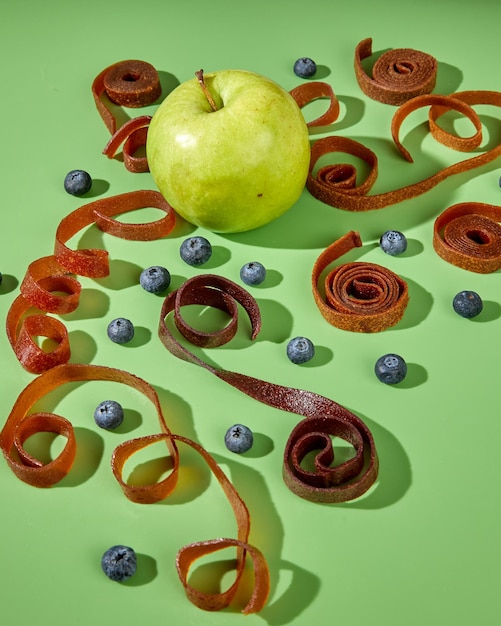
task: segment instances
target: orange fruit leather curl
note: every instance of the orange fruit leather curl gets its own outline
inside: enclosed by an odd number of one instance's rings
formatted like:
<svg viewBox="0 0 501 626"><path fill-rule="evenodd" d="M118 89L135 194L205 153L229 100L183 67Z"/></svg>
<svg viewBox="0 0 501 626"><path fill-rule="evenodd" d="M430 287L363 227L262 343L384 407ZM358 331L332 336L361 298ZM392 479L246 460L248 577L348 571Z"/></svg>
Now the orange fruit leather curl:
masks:
<svg viewBox="0 0 501 626"><path fill-rule="evenodd" d="M378 162L376 154L364 145L354 140L337 136L329 136L318 139L312 146L310 166L306 187L314 197L331 206L350 211L362 211L375 210L399 203L425 193L450 176L461 173L489 163L501 155L501 142L485 152L446 167L427 178L404 187L375 195L368 195L377 178ZM482 123L472 105L486 105L501 106L501 92L479 90L459 92L447 96L426 94L408 100L398 108L393 117L391 125L391 134L397 148L402 156L411 163L413 159L399 139L399 131L406 118L415 111L423 107L429 107L429 125L430 131L435 140L449 148L463 152L477 150L482 141ZM475 131L471 137L459 137L446 131L438 125L437 120L448 111L457 111L472 121ZM335 163L316 168L317 162L327 154L345 152L363 160L369 169L369 174L362 182L357 182L357 169L351 164Z"/></svg>
<svg viewBox="0 0 501 626"><path fill-rule="evenodd" d="M409 299L407 283L388 269L373 263L356 262L341 264L328 273L325 279L325 299L318 288L320 276L331 263L354 248L363 246L358 232L350 231L323 251L314 264L312 275L312 288L315 301L322 315L330 324L344 330L369 333L382 331L398 323L402 319Z"/></svg>
<svg viewBox="0 0 501 626"><path fill-rule="evenodd" d="M158 191L142 190L105 198L83 205L62 219L56 231L54 255L41 258L30 264L20 287L21 294L16 298L9 309L6 319L7 337L19 361L27 371L38 374L59 364L68 362L70 358L70 348L67 330L62 322L46 315L29 312L33 307L44 313L65 314L72 312L78 307L81 291L81 284L72 274L101 279L109 274L108 252L102 249L73 250L67 246L67 242L82 229L93 224L108 234L129 240L147 241L161 238L169 234L175 226L175 213ZM113 216L146 207L158 208L165 213L164 217L152 222L129 224L117 221ZM48 353L32 339L39 336L50 338L57 346Z"/></svg>
<svg viewBox="0 0 501 626"><path fill-rule="evenodd" d="M378 473L378 458L372 433L361 419L334 401L312 392L276 384L238 373L211 366L193 354L175 338L167 322L167 318L172 312L174 324L182 336L193 344L200 347L214 347L224 344L235 335L238 311L236 305L230 305L228 297L236 299L244 308L251 322L251 340L256 338L261 326L261 319L258 305L249 293L228 279L212 275L200 275L189 280L165 298L159 321L159 335L166 348L177 357L204 368L249 396L272 407L304 417L290 435L285 450L283 464L283 479L288 488L297 495L311 501L335 503L354 499L366 492L376 481ZM230 322L225 328L214 333L199 333L183 320L182 307L193 303L220 308L230 314ZM341 437L355 448L355 457L333 469L328 466L334 458L330 435ZM315 472L304 472L301 468L301 461L311 451L318 451Z"/></svg>
<svg viewBox="0 0 501 626"><path fill-rule="evenodd" d="M438 255L446 261L454 265L473 272L486 274L494 272L501 268L501 206L477 202L457 203L447 209L435 220L433 235L433 246Z"/></svg>
<svg viewBox="0 0 501 626"><path fill-rule="evenodd" d="M219 610L226 607L233 601L241 580L247 555L252 559L254 567L254 588L249 601L243 610L244 613L258 612L265 605L269 592L269 570L264 556L258 549L248 543L250 528L250 517L247 507L232 484L210 454L198 443L170 431L165 420L157 393L152 386L142 379L123 370L103 366L79 364L73 365L63 364L56 366L37 377L20 394L0 434L0 446L7 463L18 478L33 486L43 488L51 487L64 478L70 470L75 457L76 443L73 428L70 422L61 416L49 413L29 413L33 406L45 395L67 383L79 381L108 381L128 385L144 395L151 401L156 411L161 430L159 434L132 439L119 445L112 454L112 470L126 497L137 503L152 503L162 500L172 493L177 483L180 461L177 442L190 446L202 456L217 479L233 510L237 525L238 539L222 538L192 543L180 549L176 559L177 570L188 597L197 606L205 610ZM192 587L188 582L189 569L195 560L213 552L227 548L237 548L236 580L226 592L219 594L204 593ZM138 451L158 441L164 441L173 464L172 472L165 480L149 485L129 485L123 478L124 464ZM32 435L41 432L52 432L67 438L67 444L55 459L45 464L30 455L23 447L24 442Z"/></svg>
<svg viewBox="0 0 501 626"><path fill-rule="evenodd" d="M298 105L301 109L316 99L325 98L329 99L329 105L327 111L317 118L307 123L307 127L313 127L324 126L335 122L338 118L340 110L339 102L332 88L328 83L321 81L314 81L303 83L293 89L289 92L295 100Z"/></svg>

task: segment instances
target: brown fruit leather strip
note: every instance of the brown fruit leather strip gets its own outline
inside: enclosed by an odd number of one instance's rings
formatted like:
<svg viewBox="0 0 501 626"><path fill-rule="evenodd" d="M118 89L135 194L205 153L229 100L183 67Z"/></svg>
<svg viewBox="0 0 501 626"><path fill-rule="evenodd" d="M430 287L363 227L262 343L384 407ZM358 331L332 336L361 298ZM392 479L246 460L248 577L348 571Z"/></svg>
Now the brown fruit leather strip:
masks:
<svg viewBox="0 0 501 626"><path fill-rule="evenodd" d="M112 136L117 130L116 119L101 97L105 94L114 104L127 107L137 108L154 103L161 96L161 87L157 71L151 64L136 60L129 60L115 63L102 70L95 78L92 84L92 92L97 109Z"/></svg>
<svg viewBox="0 0 501 626"><path fill-rule="evenodd" d="M437 62L434 57L423 52L407 48L390 50L382 54L375 62L372 69L372 78L366 73L361 62L372 55L372 38L366 38L359 43L355 50L354 68L357 81L364 94L373 99L386 104L395 105L400 105L410 99L420 95L431 93L435 87L437 71Z"/></svg>
<svg viewBox="0 0 501 626"><path fill-rule="evenodd" d="M473 272L485 274L494 272L501 268L501 207L484 203L474 202L466 202L453 205L440 214L434 223L433 240L433 246L438 255L446 261L454 265Z"/></svg>
<svg viewBox="0 0 501 626"><path fill-rule="evenodd" d="M303 83L293 89L289 92L295 100L298 105L301 109L313 101L320 98L329 98L329 104L328 110L321 116L307 123L308 127L324 126L335 122L338 118L340 110L339 102L331 87L328 83L321 81L311 81L313 82Z"/></svg>
<svg viewBox="0 0 501 626"><path fill-rule="evenodd" d="M190 363L201 366L249 396L272 407L304 417L288 440L284 455L283 474L286 485L296 494L308 500L333 503L346 501L359 497L374 484L378 473L378 459L372 434L361 419L334 401L312 392L279 385L238 373L213 367L196 356L181 344L172 333L166 319L171 312L178 332L193 344L204 347L221 345L232 338L236 331L237 309L227 305L224 295L231 295L243 306L251 321L251 339L256 338L262 324L257 303L249 293L228 279L208 274L198 276L185 282L181 287L167 296L163 303L159 324L159 336L166 348L174 355ZM200 335L182 319L182 306L195 303L221 308L231 314L230 333L225 329L208 334L201 331ZM356 451L355 457L333 469L327 466L333 457L330 435L341 437L353 445ZM304 472L301 467L301 461L307 453L319 450L315 472ZM296 438L299 431L301 441L297 443ZM216 296L216 290L223 292Z"/></svg>
<svg viewBox="0 0 501 626"><path fill-rule="evenodd" d="M128 60L113 64L103 70L94 80L92 84L92 91L97 110L112 136L102 152L112 159L121 144L124 143L123 150L124 164L127 170L134 173L147 172L149 168L146 156L135 156L137 149L145 147L150 116L139 116L130 120L117 129L117 120L104 100L103 95L107 96L110 101L117 105L133 108L137 108L152 104L160 97L162 90L157 70L150 64L142 61L134 60Z"/></svg>
<svg viewBox="0 0 501 626"><path fill-rule="evenodd" d="M72 312L78 307L81 290L80 282L69 274L98 278L107 276L109 272L108 252L102 249L71 250L65 243L84 228L94 224L108 234L130 240L147 241L162 238L171 232L175 224L175 213L159 192L151 190L130 192L102 199L83 205L62 219L56 231L55 254L34 261L29 266L20 288L21 294L13 302L8 312L6 320L7 337L19 361L27 371L38 374L59 364L69 362L70 350L67 330L62 322L48 316L30 313L32 306L45 313L66 314ZM130 224L119 222L113 216L145 207L157 208L165 212L165 216L154 222ZM46 352L32 339L36 336L51 338L57 346L50 352Z"/></svg>
<svg viewBox="0 0 501 626"><path fill-rule="evenodd" d="M382 331L398 323L402 318L408 303L408 288L406 282L388 269L374 263L354 262L339 265L327 274L325 281L325 300L321 295L318 285L321 274L334 261L356 247L361 247L362 243L358 232L350 231L323 251L314 264L312 275L312 288L315 301L323 317L331 324L344 330L369 333Z"/></svg>
<svg viewBox="0 0 501 626"><path fill-rule="evenodd" d="M352 139L335 136L320 138L312 145L309 175L307 179L306 186L312 195L324 203L337 208L353 211L363 211L379 209L413 198L428 191L450 176L482 166L501 156L501 142L482 154L466 159L444 168L426 179L398 189L374 195L367 195L377 179L378 162L377 156L368 148ZM437 141L450 148L462 151L477 149L482 140L480 117L470 106L475 105L486 105L501 106L501 93L492 91L466 91L456 93L449 96L431 95L418 96L402 105L395 113L392 120L391 131L395 145L405 159L412 162L412 157L399 140L399 131L402 124L409 114L424 106L429 106L430 132ZM463 114L471 120L475 128L475 133L469 138L458 137L440 128L436 122L439 117L449 111L456 111ZM336 152L345 152L363 160L369 168L369 173L365 180L357 185L356 169L350 164L335 164L323 166L314 174L314 170L318 160L326 154Z"/></svg>
<svg viewBox="0 0 501 626"><path fill-rule="evenodd" d="M149 171L148 161L146 156L136 156L135 152L146 144L148 127L152 117L146 115L136 117L123 124L111 137L108 143L103 150L103 153L111 159L116 155L120 146L123 142L123 156L126 169L134 173L140 173Z"/></svg>
<svg viewBox="0 0 501 626"><path fill-rule="evenodd" d="M217 479L233 510L237 526L238 539L221 538L189 544L179 550L176 561L179 577L191 602L204 610L219 610L228 606L236 595L243 573L247 554L252 559L254 566L254 587L250 600L242 612L249 613L260 611L265 604L269 593L269 571L265 558L259 550L248 543L250 528L250 516L247 507L234 487L211 455L199 444L189 439L171 432L165 420L157 393L149 383L123 370L102 366L78 364L73 365L63 364L54 367L32 380L19 396L0 434L0 446L7 463L18 478L35 487L46 488L54 485L65 477L70 470L75 457L76 443L72 424L63 417L50 413L30 413L35 404L44 396L67 383L82 381L108 381L128 385L144 395L151 401L156 411L161 431L159 434L130 440L119 445L112 455L112 470L126 497L137 503L154 503L167 497L176 486L180 464L180 459L177 442L190 446L202 456ZM236 580L227 591L219 594L205 593L194 588L188 582L188 573L193 562L203 556L229 547L235 547L237 551ZM166 479L151 485L129 485L122 477L123 467L133 454L148 445L164 441L173 465L171 473ZM33 457L22 446L29 437L40 432L52 432L66 437L68 443L56 458L45 464Z"/></svg>

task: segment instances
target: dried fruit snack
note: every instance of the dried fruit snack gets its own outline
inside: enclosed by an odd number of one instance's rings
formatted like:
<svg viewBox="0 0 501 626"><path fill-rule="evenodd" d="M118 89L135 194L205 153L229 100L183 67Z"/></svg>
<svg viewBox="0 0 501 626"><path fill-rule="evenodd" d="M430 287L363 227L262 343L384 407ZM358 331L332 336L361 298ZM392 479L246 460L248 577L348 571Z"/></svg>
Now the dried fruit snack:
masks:
<svg viewBox="0 0 501 626"><path fill-rule="evenodd" d="M92 92L97 109L112 136L102 152L110 158L114 157L120 146L124 141L123 152L125 168L134 173L149 171L146 156L135 156L136 151L146 143L147 130L151 116L138 116L134 118L117 128L117 120L109 107L105 102L103 94L114 104L126 107L137 108L152 104L160 97L162 91L158 73L154 66L146 62L137 60L127 60L112 64L100 72L95 78L92 84Z"/></svg>
<svg viewBox="0 0 501 626"><path fill-rule="evenodd" d="M439 183L452 175L462 173L489 163L501 155L501 142L482 153L446 167L425 179L401 188L373 195L368 195L378 176L378 159L376 154L361 143L349 138L334 135L320 138L312 145L310 168L306 186L312 195L330 206L351 211L364 211L380 209L418 196L432 189ZM472 107L476 105L484 105L501 106L501 92L476 90L460 92L447 96L427 94L409 100L398 108L393 117L391 125L391 133L396 147L405 159L412 163L412 156L399 140L399 132L403 123L411 113L423 107L429 107L429 127L431 135L440 143L452 149L464 152L476 151L482 143L482 124L479 116ZM475 129L474 135L468 137L456 136L437 125L437 119L449 111L455 111L462 114L471 121ZM330 153L346 153L363 160L370 170L364 181L358 182L356 169L353 165L336 163L320 167L316 172L316 165L320 158Z"/></svg>
<svg viewBox="0 0 501 626"><path fill-rule="evenodd" d="M359 234L354 231L350 231L323 251L314 264L312 275L312 288L315 301L323 317L331 324L344 330L369 333L382 331L398 323L403 316L409 299L408 290L406 282L390 270L374 263L355 262L340 264L328 273L325 279L325 298L321 293L318 285L320 277L329 265L354 248L363 246Z"/></svg>
<svg viewBox="0 0 501 626"><path fill-rule="evenodd" d="M334 401L313 392L279 385L238 373L218 368L208 364L193 354L174 337L166 321L167 316L172 313L175 325L182 336L192 344L201 347L217 347L230 341L236 334L238 323L238 303L245 309L251 324L251 339L255 339L261 327L261 317L257 303L247 291L231 281L220 276L208 274L195 276L166 297L162 307L159 323L159 336L165 347L174 355L188 362L202 367L249 396L269 406L303 417L290 434L284 451L283 470L284 482L293 493L308 500L333 503L355 499L367 491L377 479L379 462L372 433L361 419ZM210 333L197 331L182 318L182 307L192 304L199 304L218 308L228 313L230 321L223 329ZM332 468L333 452L331 436L340 437L353 446L355 452L352 458ZM302 466L303 459L309 452L316 452L315 471L305 471Z"/></svg>
<svg viewBox="0 0 501 626"><path fill-rule="evenodd" d="M435 221L433 232L433 246L438 255L446 261L454 265L473 272L485 274L494 272L501 268L501 210L500 206L477 202L467 202L453 205L440 214Z"/></svg>
<svg viewBox="0 0 501 626"><path fill-rule="evenodd" d="M176 487L180 465L179 443L189 446L200 454L219 483L233 511L237 526L237 538L220 538L200 541L181 547L176 558L176 565L179 577L189 599L199 608L212 611L224 609L231 603L238 592L247 557L251 559L254 569L254 585L248 602L242 612L246 614L260 611L265 604L269 593L269 573L266 559L259 549L247 542L250 532L250 515L248 509L233 485L210 454L196 442L171 432L165 420L159 398L153 387L144 380L123 370L103 366L78 364L74 365L64 364L54 367L32 380L19 396L0 434L0 447L9 466L19 479L33 486L43 488L51 487L61 481L70 472L76 453L76 441L72 424L64 417L50 413L30 413L37 402L48 393L68 383L79 382L102 381L125 384L141 393L154 405L161 433L132 439L121 444L113 451L111 463L112 470L126 497L135 503L146 504L157 502L169 496ZM234 582L227 590L220 593L206 593L192 586L188 581L189 570L195 561L218 550L223 550L229 547L236 548L236 577ZM144 485L130 485L123 479L123 469L126 462L137 452L157 442L165 442L166 450L172 461L172 470L167 477L156 483ZM31 435L42 432L56 433L66 438L66 445L56 458L44 464L26 451L23 444Z"/></svg>
<svg viewBox="0 0 501 626"><path fill-rule="evenodd" d="M18 359L26 370L38 374L59 364L68 362L70 358L70 348L67 330L62 322L44 313L64 314L72 312L78 307L81 290L80 282L71 274L96 278L106 277L109 272L108 252L102 249L72 250L66 243L83 228L94 225L105 233L129 240L146 241L160 238L169 234L175 226L175 213L158 191L141 190L101 199L83 205L62 219L56 230L54 254L34 261L29 266L20 288L21 292L13 302L7 314L6 323L7 337ZM157 221L132 224L120 222L114 218L118 215L144 207L155 207L166 214ZM37 336L47 337L56 342L56 348L48 353L33 340ZM32 312L33 307L40 312Z"/></svg>
<svg viewBox="0 0 501 626"><path fill-rule="evenodd" d="M410 99L420 95L431 93L435 86L438 66L437 61L433 56L420 51L408 48L393 49L385 52L377 59L372 68L372 76L367 75L361 62L373 55L371 38L366 38L358 44L355 51L354 68L358 84L364 93L372 99L391 105L400 105Z"/></svg>

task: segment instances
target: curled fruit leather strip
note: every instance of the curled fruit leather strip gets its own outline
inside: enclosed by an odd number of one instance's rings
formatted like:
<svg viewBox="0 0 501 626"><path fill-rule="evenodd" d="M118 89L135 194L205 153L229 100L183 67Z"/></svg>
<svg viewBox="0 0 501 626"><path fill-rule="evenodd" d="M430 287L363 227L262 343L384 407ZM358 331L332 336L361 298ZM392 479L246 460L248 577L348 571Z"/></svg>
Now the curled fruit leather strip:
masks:
<svg viewBox="0 0 501 626"><path fill-rule="evenodd" d="M84 228L94 224L104 232L124 239L146 241L162 238L171 232L175 224L175 213L159 192L151 190L139 190L102 199L83 205L62 219L56 231L54 255L41 258L30 264L20 287L20 294L11 305L6 318L7 337L19 361L27 371L38 374L59 364L68 362L70 358L70 348L67 330L62 322L43 313L65 314L73 312L78 306L81 293L81 284L73 275L101 278L109 274L108 251L101 249L71 250L65 243ZM118 215L145 207L159 208L166 215L156 221L132 224L120 222L114 218ZM45 337L55 342L55 348L47 353L32 337ZM32 313L31 308L39 309L39 313Z"/></svg>
<svg viewBox="0 0 501 626"><path fill-rule="evenodd" d="M127 128L117 129L117 120L101 96L106 95L111 102L117 105L132 108L138 108L152 104L161 96L161 86L157 70L149 63L137 60L126 60L111 65L98 74L92 84L92 92L97 109L112 137L103 152L112 159L120 144L125 141L123 150L125 167L130 171L135 172L149 171L146 157L135 157L134 153L146 143L147 129L149 122L143 118L147 116L139 116L142 123L131 120L123 126Z"/></svg>
<svg viewBox="0 0 501 626"><path fill-rule="evenodd" d="M63 364L52 368L30 382L19 396L0 434L0 445L4 456L11 469L19 479L30 485L41 488L48 488L58 483L70 472L76 453L76 442L73 427L69 421L63 417L52 413L30 413L34 406L43 396L68 383L84 381L105 381L125 384L143 394L153 405L158 418L161 430L159 434L136 438L120 444L113 452L111 463L113 473L127 498L136 503L148 504L157 502L169 496L176 488L180 464L179 443L190 446L201 455L218 481L232 507L238 530L238 538L220 538L192 543L180 549L176 559L178 574L190 601L200 608L207 610L218 610L228 607L238 591L247 556L251 558L254 568L254 588L243 612L250 613L260 611L265 604L269 593L269 571L265 557L257 548L248 543L250 531L250 514L244 502L233 485L210 454L196 442L171 432L165 420L157 393L151 385L144 380L126 371L103 366L78 364ZM237 556L235 581L226 592L215 594L207 593L197 590L188 583L188 574L193 561L204 556L227 548L235 548ZM123 478L123 466L135 453L156 442L164 442L173 465L171 473L159 482L147 485L129 485ZM29 437L39 432L49 432L64 436L68 442L56 458L44 464L26 451L23 445Z"/></svg>
<svg viewBox="0 0 501 626"><path fill-rule="evenodd" d="M321 81L311 81L313 82L303 83L293 89L289 92L295 100L301 110L308 104L319 98L325 98L329 99L329 106L326 112L319 117L307 123L308 127L324 126L333 123L338 119L340 110L339 102L332 88L328 83Z"/></svg>
<svg viewBox="0 0 501 626"><path fill-rule="evenodd" d="M395 190L373 195L368 195L377 178L378 162L376 154L364 145L352 139L338 136L329 136L317 140L312 146L309 172L306 187L314 197L331 206L350 211L363 211L379 209L405 201L427 192L451 175L462 173L489 163L501 155L501 143L482 153L446 167L422 181ZM449 148L463 152L478 150L482 142L482 123L472 105L486 105L501 106L501 93L492 91L465 91L446 96L432 94L419 96L407 101L397 109L392 119L391 132L393 140L402 157L410 162L414 160L399 138L399 131L405 119L413 112L423 107L429 107L429 125L430 131L435 140ZM455 111L467 117L473 124L475 131L472 136L464 138L456 136L440 127L436 121L448 111ZM364 180L358 182L356 167L351 164L335 163L321 167L314 173L316 165L320 158L330 153L347 153L365 162L370 171Z"/></svg>
<svg viewBox="0 0 501 626"><path fill-rule="evenodd" d="M146 144L148 128L152 117L147 115L133 118L124 124L113 134L108 143L103 150L103 153L111 159L115 156L118 151L119 147L123 144L122 152L126 169L134 173L149 172L149 166L146 156L137 156L136 152Z"/></svg>
<svg viewBox="0 0 501 626"><path fill-rule="evenodd" d="M446 261L456 266L473 272L485 274L494 272L501 268L501 206L477 202L466 202L456 204L448 208L435 220L433 235L433 246L438 255Z"/></svg>
<svg viewBox="0 0 501 626"><path fill-rule="evenodd" d="M372 433L361 419L334 401L313 392L275 384L239 373L213 367L196 356L176 339L169 327L168 316L172 313L173 321L180 334L192 344L201 347L217 347L231 340L236 334L238 322L238 304L242 306L249 318L251 326L251 339L256 339L261 327L261 318L258 304L247 291L231 281L220 276L206 274L191 278L165 298L161 312L159 324L159 336L164 345L172 354L185 361L202 367L249 396L265 404L303 417L289 437L284 453L283 468L284 482L294 494L311 501L333 503L351 500L364 494L376 481L378 473L378 458ZM182 318L182 306L196 304L214 307L226 312L230 317L230 323L220 330L210 333L197 331ZM334 458L331 436L337 436L349 442L355 449L355 457L334 467L330 467ZM316 452L315 471L305 471L302 467L302 461L309 452Z"/></svg>
<svg viewBox="0 0 501 626"><path fill-rule="evenodd" d="M354 68L357 81L362 91L371 99L390 105L400 105L410 99L420 95L431 93L435 87L437 72L437 60L432 56L423 52L406 48L389 50L381 55L373 65L371 78L363 69L362 61L372 55L372 38L366 38L357 45L355 52Z"/></svg>
<svg viewBox="0 0 501 626"><path fill-rule="evenodd" d="M315 301L322 315L330 324L344 330L368 333L380 332L398 323L402 319L409 299L407 283L390 270L377 264L360 262L352 262L339 265L329 272L325 279L325 300L320 292L318 285L321 274L333 262L351 250L362 245L359 233L355 231L350 231L323 251L314 264L312 275L312 288Z"/></svg>

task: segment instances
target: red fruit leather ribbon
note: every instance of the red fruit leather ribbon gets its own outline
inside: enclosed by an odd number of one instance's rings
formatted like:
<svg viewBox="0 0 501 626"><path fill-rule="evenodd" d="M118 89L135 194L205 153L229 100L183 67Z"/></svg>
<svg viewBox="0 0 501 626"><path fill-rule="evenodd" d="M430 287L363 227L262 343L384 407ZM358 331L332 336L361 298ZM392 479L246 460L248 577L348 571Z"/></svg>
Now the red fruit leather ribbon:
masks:
<svg viewBox="0 0 501 626"><path fill-rule="evenodd" d="M435 86L438 66L437 61L433 56L423 52L407 48L395 49L387 51L380 56L373 65L371 78L365 71L361 62L372 55L372 38L366 38L359 43L355 50L354 68L357 81L362 91L370 98L386 104L399 105L414 97L432 92Z"/></svg>
<svg viewBox="0 0 501 626"><path fill-rule="evenodd" d="M331 324L341 329L356 332L374 333L382 331L398 323L402 318L409 300L407 283L389 269L373 263L353 262L339 265L329 272L325 279L325 300L317 286L321 275L332 262L356 247L361 247L362 243L358 232L350 231L323 251L314 264L312 275L312 288L315 301L323 317Z"/></svg>
<svg viewBox="0 0 501 626"><path fill-rule="evenodd" d="M248 542L250 530L250 516L247 507L234 487L211 455L198 443L170 431L165 420L157 393L147 382L123 370L101 366L78 364L62 364L54 367L33 380L19 396L0 434L0 445L5 458L11 469L19 479L35 487L48 488L62 480L71 469L76 454L76 442L72 425L65 417L49 413L30 413L35 404L45 395L68 383L84 381L107 381L128 385L147 397L154 405L162 433L133 439L120 444L113 453L111 463L113 473L127 498L136 503L153 503L162 500L172 493L176 487L180 465L178 442L190 446L203 457L222 488L234 512L238 530L238 539L222 538L192 543L180 549L176 561L177 570L188 597L197 607L207 610L219 610L228 607L238 591L247 556L251 558L254 568L254 587L249 601L243 610L244 613L258 612L265 605L269 592L269 570L263 554ZM236 580L227 591L217 594L205 593L194 588L188 582L189 569L195 560L215 551L233 547L237 549ZM149 485L129 485L123 478L123 467L133 454L156 442L165 442L173 466L171 474L159 482ZM24 450L24 443L30 436L41 432L49 432L64 436L67 440L65 447L56 458L44 464Z"/></svg>
<svg viewBox="0 0 501 626"><path fill-rule="evenodd" d="M329 99L329 106L326 112L317 118L307 123L308 127L324 126L335 122L338 118L340 110L339 102L332 88L328 83L321 81L311 81L313 82L303 83L293 89L289 92L295 100L298 105L301 109L316 99L325 98Z"/></svg>
<svg viewBox="0 0 501 626"><path fill-rule="evenodd" d="M474 272L485 274L494 272L501 268L501 207L489 204L476 202L467 202L454 205L445 210L434 222L433 246L438 255L446 261L461 268Z"/></svg>
<svg viewBox="0 0 501 626"><path fill-rule="evenodd" d="M238 373L213 367L197 357L177 341L170 329L166 318L172 312L175 325L181 335L193 344L200 347L214 347L222 345L231 339L236 333L238 321L237 302L243 307L249 317L251 325L251 340L256 338L262 325L258 304L248 292L226 278L208 274L195 277L187 281L178 289L167 296L163 304L159 324L159 336L165 347L174 355L190 363L201 366L249 396L272 407L305 417L295 428L288 440L284 453L283 474L285 484L296 494L305 499L318 502L342 502L359 497L374 484L378 473L378 459L372 434L361 419L334 401L315 393L271 383ZM215 307L228 313L231 322L221 330L210 333L198 332L183 319L181 307L193 304ZM355 447L355 457L333 468L329 467L334 455L330 435L340 436ZM300 463L308 453L316 450L315 471L304 471Z"/></svg>
<svg viewBox="0 0 501 626"><path fill-rule="evenodd" d="M336 136L329 136L318 140L312 145L310 167L306 185L312 195L330 206L351 211L363 211L379 209L420 195L431 189L449 176L467 171L486 164L498 158L501 153L501 143L483 153L444 168L433 175L419 182L391 191L375 195L368 195L377 178L378 164L377 156L368 148L352 139ZM391 133L396 146L405 159L412 163L412 156L399 140L399 131L404 120L413 112L425 106L429 107L429 128L434 139L446 146L459 151L472 151L478 149L482 141L482 123L471 105L486 105L501 106L501 93L492 91L465 91L446 96L430 94L415 97L399 107L392 118ZM457 111L471 120L476 132L470 137L464 138L453 135L438 126L437 120L448 111ZM362 160L369 168L369 173L363 182L357 183L357 169L351 164L334 164L323 166L314 174L315 167L319 159L329 153L342 153L344 152Z"/></svg>
<svg viewBox="0 0 501 626"><path fill-rule="evenodd" d="M161 86L157 70L151 64L137 60L127 60L112 64L97 75L92 84L92 92L97 109L112 136L103 152L110 158L114 157L120 145L124 142L123 153L125 167L130 171L135 173L148 171L148 165L146 156L134 156L135 152L146 143L147 130L149 123L148 116L139 116L138 120L132 119L117 130L117 120L103 98L104 94L114 104L126 107L137 108L153 104L161 95Z"/></svg>
<svg viewBox="0 0 501 626"><path fill-rule="evenodd" d="M40 313L67 314L78 308L82 285L71 274L101 279L109 274L109 263L107 250L99 249L72 250L65 243L84 228L94 224L105 233L125 239L145 241L162 238L171 232L175 224L175 213L158 191L142 190L102 199L83 205L61 220L56 232L54 255L41 258L30 264L20 288L20 294L11 305L6 318L7 337L19 361L28 372L38 374L59 364L68 362L70 358L70 348L67 330L61 321ZM117 221L114 216L145 207L159 208L166 215L155 222L129 224ZM55 342L55 348L48 352L38 345L33 337L46 337ZM32 308L38 309L38 313L33 313Z"/></svg>

